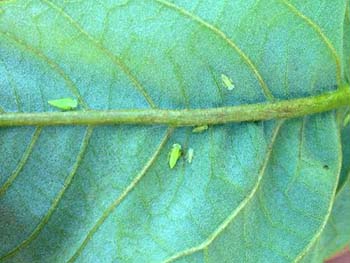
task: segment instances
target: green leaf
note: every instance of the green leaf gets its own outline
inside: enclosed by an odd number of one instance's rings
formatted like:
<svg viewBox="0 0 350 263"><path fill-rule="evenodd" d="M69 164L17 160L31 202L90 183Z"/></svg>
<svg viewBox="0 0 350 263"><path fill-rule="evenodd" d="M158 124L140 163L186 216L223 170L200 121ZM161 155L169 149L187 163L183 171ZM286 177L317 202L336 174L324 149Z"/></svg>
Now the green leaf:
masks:
<svg viewBox="0 0 350 263"><path fill-rule="evenodd" d="M350 227L349 223L350 213L350 186L349 179L338 194L333 208L331 216L328 221L327 226L322 234L319 244L320 248L319 250L323 260L331 257L337 252L338 252L350 243Z"/></svg>
<svg viewBox="0 0 350 263"><path fill-rule="evenodd" d="M330 257L350 243L350 226L349 222L350 214L350 126L348 126L342 131L343 159L343 163L339 182L337 195L332 212L331 216L323 233L320 239L319 243L322 259L326 259Z"/></svg>
<svg viewBox="0 0 350 263"><path fill-rule="evenodd" d="M205 133L193 135L191 127L177 128L134 125L0 128L0 262L237 262L295 262L310 252L326 226L334 200L341 163L341 143L335 111L291 120L239 123L214 126ZM19 0L0 2L0 108L2 112L47 112L51 110L47 102L53 98L76 98L84 111L94 110L158 108L165 109L194 109L249 104L321 94L335 89L346 81L344 55L350 52L345 46L343 32L347 1L286 1L170 1L160 0L138 1L106 1ZM190 165L184 157L177 160L176 169L169 169L167 154L174 143L192 147L198 154ZM234 77L235 92L222 89L221 75L224 71Z"/></svg>
<svg viewBox="0 0 350 263"><path fill-rule="evenodd" d="M334 255L350 243L350 226L349 222L350 214L350 145L350 127L348 126L342 131L343 161L335 202L333 206L331 215L323 232L318 241L310 252L302 261L306 263L313 263L322 262ZM347 114L345 110L345 116Z"/></svg>

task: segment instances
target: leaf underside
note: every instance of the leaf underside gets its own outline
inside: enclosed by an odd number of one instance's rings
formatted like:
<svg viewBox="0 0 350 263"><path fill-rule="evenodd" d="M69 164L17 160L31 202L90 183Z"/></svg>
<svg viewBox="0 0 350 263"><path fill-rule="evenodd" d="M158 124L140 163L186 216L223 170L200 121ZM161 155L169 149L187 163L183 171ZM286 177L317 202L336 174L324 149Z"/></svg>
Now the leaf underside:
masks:
<svg viewBox="0 0 350 263"><path fill-rule="evenodd" d="M192 128L169 128L161 126L37 127L0 128L0 262L284 262L292 262L312 257L322 262L324 256L316 246L327 243L322 235L328 220L336 217L331 214L333 203L348 192L348 184L335 197L342 163L342 143L336 113L331 112L292 120L229 124L211 127L203 133L192 133ZM349 77L350 46L344 42L344 32L349 32L349 1L254 0L224 1L167 1L163 0L115 1L10 0L0 2L0 115L9 112L47 112L60 110L48 106L47 101L57 98L77 98L81 110L163 108L167 109L210 108L316 95L334 89ZM190 164L182 155L173 170L168 167L168 154L174 142L181 144L185 150L194 148L195 156ZM235 86L231 92L221 84L221 74L230 76ZM342 210L336 205L332 211Z"/></svg>

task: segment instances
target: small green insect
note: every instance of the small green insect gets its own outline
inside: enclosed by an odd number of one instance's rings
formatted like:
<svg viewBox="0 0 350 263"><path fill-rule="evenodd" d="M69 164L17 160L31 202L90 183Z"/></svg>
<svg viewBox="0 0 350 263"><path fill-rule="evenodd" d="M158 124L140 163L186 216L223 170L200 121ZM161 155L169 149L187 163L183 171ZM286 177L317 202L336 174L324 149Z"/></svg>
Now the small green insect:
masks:
<svg viewBox="0 0 350 263"><path fill-rule="evenodd" d="M235 87L231 78L230 78L224 74L222 74L221 77L223 84L229 91L233 90Z"/></svg>
<svg viewBox="0 0 350 263"><path fill-rule="evenodd" d="M194 133L201 133L207 130L208 130L209 126L207 125L203 125L195 127L192 131Z"/></svg>
<svg viewBox="0 0 350 263"><path fill-rule="evenodd" d="M194 154L194 150L191 148L189 148L187 153L186 158L189 164L190 163L191 165L193 158Z"/></svg>
<svg viewBox="0 0 350 263"><path fill-rule="evenodd" d="M59 109L66 111L76 109L78 106L78 102L76 99L68 98L61 98L63 99L49 100L48 102L50 105Z"/></svg>
<svg viewBox="0 0 350 263"><path fill-rule="evenodd" d="M349 125L350 123L350 113L348 114L347 115L344 120L343 125L345 127Z"/></svg>
<svg viewBox="0 0 350 263"><path fill-rule="evenodd" d="M180 144L173 144L168 156L169 167L172 169L174 168L182 154L182 148Z"/></svg>

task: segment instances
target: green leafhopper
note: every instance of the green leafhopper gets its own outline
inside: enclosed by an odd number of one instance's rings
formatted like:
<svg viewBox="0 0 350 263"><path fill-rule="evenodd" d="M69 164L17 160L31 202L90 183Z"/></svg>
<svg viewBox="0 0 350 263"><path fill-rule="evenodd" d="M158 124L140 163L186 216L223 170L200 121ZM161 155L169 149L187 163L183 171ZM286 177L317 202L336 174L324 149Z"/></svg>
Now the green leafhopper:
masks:
<svg viewBox="0 0 350 263"><path fill-rule="evenodd" d="M52 106L62 110L72 110L78 107L78 102L76 99L68 98L61 98L63 99L49 100L48 103Z"/></svg>
<svg viewBox="0 0 350 263"><path fill-rule="evenodd" d="M188 163L192 163L193 158L194 154L194 150L191 148L189 148L187 153L186 158L188 162Z"/></svg>
<svg viewBox="0 0 350 263"><path fill-rule="evenodd" d="M169 166L172 170L174 168L177 162L178 161L182 154L182 148L180 144L173 144L168 156Z"/></svg>
<svg viewBox="0 0 350 263"><path fill-rule="evenodd" d="M223 84L229 91L233 90L235 86L234 85L232 79L227 76L224 74L222 74L221 77Z"/></svg>
<svg viewBox="0 0 350 263"><path fill-rule="evenodd" d="M209 128L208 125L203 125L195 127L192 131L194 133L201 133L205 131Z"/></svg>

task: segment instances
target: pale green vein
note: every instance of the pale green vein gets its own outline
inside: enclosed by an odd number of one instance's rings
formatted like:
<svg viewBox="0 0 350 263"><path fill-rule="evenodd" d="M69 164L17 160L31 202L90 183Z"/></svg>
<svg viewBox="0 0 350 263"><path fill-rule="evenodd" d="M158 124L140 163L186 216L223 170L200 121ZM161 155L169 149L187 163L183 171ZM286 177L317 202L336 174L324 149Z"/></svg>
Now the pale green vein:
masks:
<svg viewBox="0 0 350 263"><path fill-rule="evenodd" d="M262 209L262 213L265 218L266 218L268 222L271 226L273 228L281 230L301 240L305 238L302 234L293 229L288 227L288 226L283 225L283 223L275 222L272 218L271 214L269 211L268 206L267 208L264 198L265 200L265 197L263 191L259 191L257 195L258 196L257 199L261 209Z"/></svg>
<svg viewBox="0 0 350 263"><path fill-rule="evenodd" d="M61 200L64 194L70 185L77 172L78 169L83 159L87 149L91 136L93 132L93 127L89 126L87 130L81 144L80 150L77 156L76 161L70 173L65 180L63 186L53 201L51 206L48 211L30 235L17 246L10 251L5 255L0 258L0 261L10 258L17 254L21 250L34 240L40 233L51 217Z"/></svg>
<svg viewBox="0 0 350 263"><path fill-rule="evenodd" d="M31 46L7 32L0 31L0 35L1 34L11 41L21 46L36 56L41 59L51 67L58 74L62 77L71 93L79 100L79 102L85 110L86 110L90 109L80 94L79 90L78 89L74 83L59 65L44 54L39 50Z"/></svg>
<svg viewBox="0 0 350 263"><path fill-rule="evenodd" d="M125 199L130 192L134 190L134 189L146 174L158 157L169 138L173 132L174 128L169 128L166 132L161 142L157 148L154 153L147 162L139 173L131 182L125 189L118 198L114 200L108 208L104 211L102 215L95 224L90 230L85 238L72 257L67 262L72 262L76 261L79 256L93 236L98 230L108 217L114 210L115 208L119 206L121 202Z"/></svg>
<svg viewBox="0 0 350 263"><path fill-rule="evenodd" d="M3 66L7 74L8 80L9 83L13 90L15 96L16 106L17 104L17 109L20 113L21 112L23 111L20 100L17 85L12 76L5 63L1 57L0 59L0 63L4 65Z"/></svg>
<svg viewBox="0 0 350 263"><path fill-rule="evenodd" d="M188 249L181 251L166 259L162 262L167 263L172 262L178 259L198 252L203 251L209 247L215 240L233 221L237 216L246 206L250 202L257 192L259 188L261 182L264 175L272 153L274 143L275 143L277 136L284 121L279 121L274 129L269 146L268 147L265 158L259 170L259 174L256 183L253 187L250 192L242 201L232 212L218 227L204 242L198 245Z"/></svg>
<svg viewBox="0 0 350 263"><path fill-rule="evenodd" d="M21 159L17 165L15 169L3 185L1 186L0 191L0 197L5 193L12 184L23 169L32 152L35 145L39 137L42 130L42 128L38 127L35 131L28 146L25 151Z"/></svg>
<svg viewBox="0 0 350 263"><path fill-rule="evenodd" d="M181 97L184 99L184 103L186 108L190 108L190 99L186 91L186 82L182 72L181 71L181 65L178 64L171 53L171 51L170 51L166 53L166 56L169 60L173 68L173 74L175 77L177 81L179 89L181 93Z"/></svg>
<svg viewBox="0 0 350 263"><path fill-rule="evenodd" d="M185 9L165 0L152 0L168 8L173 10L186 17L198 23L204 27L208 29L224 40L231 48L233 48L253 72L259 82L264 94L269 101L275 99L270 90L264 80L262 76L253 62L243 50L239 48L237 44L231 39L222 31L218 28L186 10Z"/></svg>
<svg viewBox="0 0 350 263"><path fill-rule="evenodd" d="M287 254L283 251L278 250L280 249L275 248L273 244L271 243L265 243L256 241L255 244L257 246L261 248L266 249L278 256L282 258L284 260L281 262L291 262L293 260L290 255ZM270 253L271 257L272 259L273 257Z"/></svg>
<svg viewBox="0 0 350 263"><path fill-rule="evenodd" d="M60 7L48 0L40 0L45 3L63 17L68 20L69 23L73 26L87 38L92 43L109 58L119 67L130 80L134 86L142 95L147 102L152 108L156 108L156 105L153 100L147 92L140 82L127 66L118 56L114 54L100 43L93 38L88 32L84 30L80 24Z"/></svg>
<svg viewBox="0 0 350 263"><path fill-rule="evenodd" d="M204 263L210 263L209 254L209 253L208 249L204 249L203 254L204 259Z"/></svg>
<svg viewBox="0 0 350 263"><path fill-rule="evenodd" d="M312 249L314 245L320 237L322 233L326 226L331 214L336 196L336 193L339 180L342 166L343 155L342 151L342 147L340 137L341 139L341 132L339 128L338 130L338 147L337 145L339 159L338 162L338 170L336 174L336 178L332 191L331 200L330 200L326 215L325 216L322 223L317 231L306 247L299 254L295 259L294 262L300 262L308 252Z"/></svg>
<svg viewBox="0 0 350 263"><path fill-rule="evenodd" d="M295 171L292 177L288 183L284 192L287 197L289 192L291 187L293 186L300 174L302 159L302 155L304 144L304 136L306 119L304 116L299 132L299 139L297 163Z"/></svg>
<svg viewBox="0 0 350 263"><path fill-rule="evenodd" d="M247 211L244 209L242 212L242 220L243 218L242 227L243 236L242 241L242 247L245 248L249 247L248 235L247 230ZM244 261L242 262L247 262L248 254L248 250L246 249L244 249Z"/></svg>
<svg viewBox="0 0 350 263"><path fill-rule="evenodd" d="M303 20L318 34L321 39L325 44L330 51L335 61L336 65L336 75L338 86L342 83L341 71L342 73L342 65L340 57L337 52L333 44L330 40L322 30L319 25L318 25L311 19L305 15L300 11L293 5L288 1L286 0L278 0L280 1L285 5L297 16Z"/></svg>

